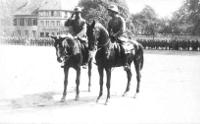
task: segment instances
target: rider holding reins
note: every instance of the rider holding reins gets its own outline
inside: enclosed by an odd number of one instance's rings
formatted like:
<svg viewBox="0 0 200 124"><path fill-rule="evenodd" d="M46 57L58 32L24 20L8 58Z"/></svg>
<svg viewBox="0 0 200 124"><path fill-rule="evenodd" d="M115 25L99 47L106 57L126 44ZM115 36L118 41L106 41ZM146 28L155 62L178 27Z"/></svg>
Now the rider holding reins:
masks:
<svg viewBox="0 0 200 124"><path fill-rule="evenodd" d="M112 39L113 39L121 45L122 55L125 66L125 68L128 68L129 66L127 56L125 53L125 51L123 46L123 42L125 42L125 40L124 40L126 36L125 34L126 28L126 23L123 17L120 16L118 11L118 7L115 5L110 5L108 8L108 12L111 17L111 18L108 23L108 31L112 41Z"/></svg>
<svg viewBox="0 0 200 124"><path fill-rule="evenodd" d="M72 18L70 18L65 22L65 26L68 27L68 26L72 26L73 30L73 32L69 32L75 37L73 38L77 39L86 47L88 41L87 40L86 33L87 29L87 25L86 20L82 18L81 14L82 12L82 8L78 7L75 7L74 12L71 17ZM84 63L83 64L83 68L87 68L87 64L88 60ZM82 54L88 54L88 51L83 51L84 53ZM87 58L88 59L89 59L88 55Z"/></svg>

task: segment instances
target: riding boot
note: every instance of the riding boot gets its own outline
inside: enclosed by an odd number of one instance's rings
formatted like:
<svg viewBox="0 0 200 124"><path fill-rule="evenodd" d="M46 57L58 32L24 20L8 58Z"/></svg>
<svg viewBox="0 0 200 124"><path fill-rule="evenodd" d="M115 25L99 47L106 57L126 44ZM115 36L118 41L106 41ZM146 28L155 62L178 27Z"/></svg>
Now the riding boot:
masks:
<svg viewBox="0 0 200 124"><path fill-rule="evenodd" d="M66 62L62 61L61 66L61 68L64 68L65 63Z"/></svg>
<svg viewBox="0 0 200 124"><path fill-rule="evenodd" d="M82 66L83 69L87 69L88 63L84 63Z"/></svg>
<svg viewBox="0 0 200 124"><path fill-rule="evenodd" d="M61 64L61 68L64 68L65 64L65 58L60 59L62 60Z"/></svg>

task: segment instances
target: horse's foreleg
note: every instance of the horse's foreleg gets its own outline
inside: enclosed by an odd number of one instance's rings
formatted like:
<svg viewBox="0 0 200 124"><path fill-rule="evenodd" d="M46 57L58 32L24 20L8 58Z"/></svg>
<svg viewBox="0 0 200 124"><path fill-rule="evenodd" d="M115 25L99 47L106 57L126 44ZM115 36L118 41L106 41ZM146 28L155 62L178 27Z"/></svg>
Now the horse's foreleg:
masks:
<svg viewBox="0 0 200 124"><path fill-rule="evenodd" d="M125 91L123 95L124 97L126 94L130 89L130 84L132 77L131 67L129 67L131 68L126 70L127 76L127 80L128 78L127 82L127 86Z"/></svg>
<svg viewBox="0 0 200 124"><path fill-rule="evenodd" d="M79 98L79 89L80 81L81 69L79 65L76 70L76 74L77 72L76 77L76 96L75 100L78 100Z"/></svg>
<svg viewBox="0 0 200 124"><path fill-rule="evenodd" d="M106 85L107 89L107 98L105 104L107 104L110 98L110 88L111 74L111 68L106 68L107 77L107 81Z"/></svg>
<svg viewBox="0 0 200 124"><path fill-rule="evenodd" d="M98 67L98 70L100 78L99 80L101 81L99 81L100 89L99 95L96 101L97 102L98 102L100 98L103 94L103 76L104 78L103 68L102 67Z"/></svg>
<svg viewBox="0 0 200 124"><path fill-rule="evenodd" d="M88 81L89 79L88 86L88 92L92 91L91 90L91 75L92 63L92 59L90 59L88 63Z"/></svg>
<svg viewBox="0 0 200 124"><path fill-rule="evenodd" d="M64 79L65 77L64 82L64 88L63 95L61 101L62 102L64 102L66 97L67 91L68 80L68 76L69 68L64 68L64 72L65 76Z"/></svg>

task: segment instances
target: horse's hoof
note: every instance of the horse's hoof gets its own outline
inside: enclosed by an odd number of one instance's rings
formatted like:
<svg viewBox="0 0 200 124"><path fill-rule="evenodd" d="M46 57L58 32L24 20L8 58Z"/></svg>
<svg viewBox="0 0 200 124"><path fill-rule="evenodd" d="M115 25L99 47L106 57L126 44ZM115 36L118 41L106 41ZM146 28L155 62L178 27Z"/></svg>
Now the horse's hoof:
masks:
<svg viewBox="0 0 200 124"><path fill-rule="evenodd" d="M78 95L75 99L75 101L78 101L79 100L79 96Z"/></svg>
<svg viewBox="0 0 200 124"><path fill-rule="evenodd" d="M137 93L132 97L135 99L137 98Z"/></svg>
<svg viewBox="0 0 200 124"><path fill-rule="evenodd" d="M62 98L60 102L65 102L65 98Z"/></svg>
<svg viewBox="0 0 200 124"><path fill-rule="evenodd" d="M108 102L110 101L106 100L106 103L105 101L104 105L108 105Z"/></svg>
<svg viewBox="0 0 200 124"><path fill-rule="evenodd" d="M125 97L127 95L126 91L122 96L123 97Z"/></svg>
<svg viewBox="0 0 200 124"><path fill-rule="evenodd" d="M91 90L92 89L88 88L88 92L91 92Z"/></svg>

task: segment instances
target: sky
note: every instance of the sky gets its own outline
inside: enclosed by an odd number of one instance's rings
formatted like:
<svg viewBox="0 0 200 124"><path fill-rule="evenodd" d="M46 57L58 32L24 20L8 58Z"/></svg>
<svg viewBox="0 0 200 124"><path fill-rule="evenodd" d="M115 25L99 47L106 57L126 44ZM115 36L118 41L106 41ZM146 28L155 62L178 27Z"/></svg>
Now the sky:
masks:
<svg viewBox="0 0 200 124"><path fill-rule="evenodd" d="M134 14L139 12L146 6L144 5L148 5L152 7L158 15L158 17L162 18L167 17L171 17L173 12L179 9L185 0L126 0L129 7L129 11ZM77 4L79 0L73 0L73 3L76 4Z"/></svg>
<svg viewBox="0 0 200 124"><path fill-rule="evenodd" d="M152 7L158 15L158 16L162 18L165 17L171 17L173 12L179 9L183 3L185 1L183 0L126 0L129 7L129 11L134 14L139 12L143 9L145 5L148 5Z"/></svg>

